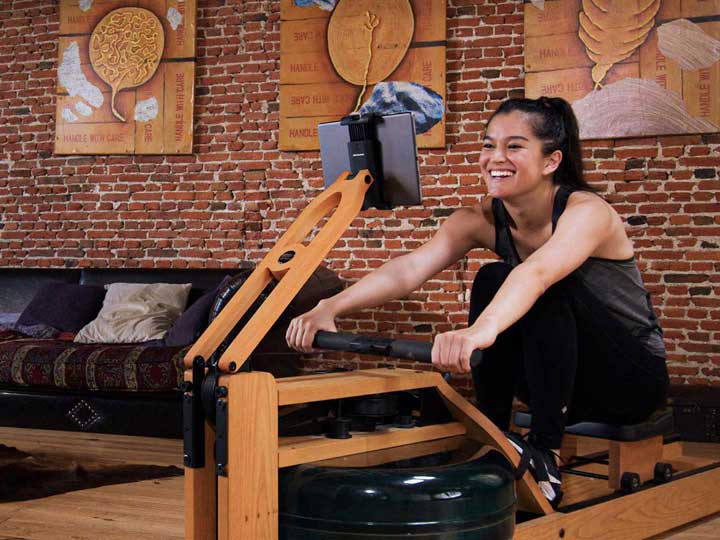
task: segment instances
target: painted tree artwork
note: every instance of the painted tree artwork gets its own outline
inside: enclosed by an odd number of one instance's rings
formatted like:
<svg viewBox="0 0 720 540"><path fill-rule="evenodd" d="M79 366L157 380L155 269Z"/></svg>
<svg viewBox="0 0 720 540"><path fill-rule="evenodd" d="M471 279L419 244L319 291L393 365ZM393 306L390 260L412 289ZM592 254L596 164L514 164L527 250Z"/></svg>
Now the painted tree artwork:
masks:
<svg viewBox="0 0 720 540"><path fill-rule="evenodd" d="M418 146L428 148L445 147L445 98L446 0L281 0L280 109L279 148L286 150L319 150L317 123L337 120L353 112L386 114L404 112L414 112Z"/></svg>
<svg viewBox="0 0 720 540"><path fill-rule="evenodd" d="M186 154L192 152L195 51L195 0L60 0L60 20L55 153L60 154Z"/></svg>
<svg viewBox="0 0 720 540"><path fill-rule="evenodd" d="M525 4L525 91L527 97L560 96L570 101L578 118L583 139L715 132L720 131L720 0L550 0Z"/></svg>

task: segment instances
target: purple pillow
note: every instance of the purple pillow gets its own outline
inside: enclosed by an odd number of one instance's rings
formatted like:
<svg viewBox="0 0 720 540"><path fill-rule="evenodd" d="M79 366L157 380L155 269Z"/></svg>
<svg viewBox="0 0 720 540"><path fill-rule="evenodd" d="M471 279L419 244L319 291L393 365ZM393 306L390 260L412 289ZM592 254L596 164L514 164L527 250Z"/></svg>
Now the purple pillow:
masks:
<svg viewBox="0 0 720 540"><path fill-rule="evenodd" d="M16 324L24 326L45 325L55 328L60 331L76 333L87 324L96 318L102 306L106 291L102 286L73 284L61 282L51 282L42 286L20 316Z"/></svg>
<svg viewBox="0 0 720 540"><path fill-rule="evenodd" d="M225 276L221 282L214 288L205 293L199 298L186 310L181 315L167 333L163 339L164 345L175 347L188 345L194 342L200 335L207 326L210 310L217 294L224 288L231 278L231 276Z"/></svg>
<svg viewBox="0 0 720 540"><path fill-rule="evenodd" d="M9 327L4 327L0 324L0 329L10 329L29 337L41 339L54 339L60 334L59 330L48 325L40 324L27 326L18 324L14 324Z"/></svg>
<svg viewBox="0 0 720 540"><path fill-rule="evenodd" d="M11 312L0 312L0 326L5 325L12 325L16 323L21 313Z"/></svg>

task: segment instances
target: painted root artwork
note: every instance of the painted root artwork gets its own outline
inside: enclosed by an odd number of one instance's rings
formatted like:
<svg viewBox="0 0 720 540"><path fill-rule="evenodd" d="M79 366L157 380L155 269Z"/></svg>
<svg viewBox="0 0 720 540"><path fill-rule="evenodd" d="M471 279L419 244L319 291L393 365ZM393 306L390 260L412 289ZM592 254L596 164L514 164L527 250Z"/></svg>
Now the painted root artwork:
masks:
<svg viewBox="0 0 720 540"><path fill-rule="evenodd" d="M319 123L337 120L353 112L387 114L402 112L414 112L418 146L422 148L445 147L445 98L446 0L281 0L280 111L280 148L286 150L319 150L317 127Z"/></svg>
<svg viewBox="0 0 720 540"><path fill-rule="evenodd" d="M195 0L61 0L55 152L59 154L186 154L192 152L195 48Z"/></svg>
<svg viewBox="0 0 720 540"><path fill-rule="evenodd" d="M720 0L550 0L525 4L525 64L526 72L525 85L527 97L560 96L571 102L580 124L581 138L585 139L674 134L716 132L720 129Z"/></svg>

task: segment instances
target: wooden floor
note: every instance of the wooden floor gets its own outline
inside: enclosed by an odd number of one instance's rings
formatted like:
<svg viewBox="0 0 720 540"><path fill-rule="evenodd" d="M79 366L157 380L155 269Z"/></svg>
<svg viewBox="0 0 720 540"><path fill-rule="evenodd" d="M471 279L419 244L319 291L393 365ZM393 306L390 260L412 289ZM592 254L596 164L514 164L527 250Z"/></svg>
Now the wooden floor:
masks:
<svg viewBox="0 0 720 540"><path fill-rule="evenodd" d="M177 477L108 486L63 494L30 501L0 504L0 540L179 540L183 538L183 478ZM0 428L0 442L27 452L57 453L81 458L88 457L110 464L127 464L134 463L182 466L182 441L149 438L84 434L50 431ZM716 540L720 538L720 516L716 516L657 538L665 540ZM696 445L698 454L708 455L708 446Z"/></svg>

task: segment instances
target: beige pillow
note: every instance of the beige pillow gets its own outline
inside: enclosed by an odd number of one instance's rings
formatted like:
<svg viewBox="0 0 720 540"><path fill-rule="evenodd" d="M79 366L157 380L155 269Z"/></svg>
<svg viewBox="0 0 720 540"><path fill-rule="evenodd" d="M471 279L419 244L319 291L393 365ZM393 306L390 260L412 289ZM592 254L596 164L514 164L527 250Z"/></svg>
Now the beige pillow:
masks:
<svg viewBox="0 0 720 540"><path fill-rule="evenodd" d="M73 341L80 343L133 343L162 338L185 308L191 284L178 284L156 283L151 284L129 283L115 283L106 286L107 292L101 309L97 317L80 330Z"/></svg>

